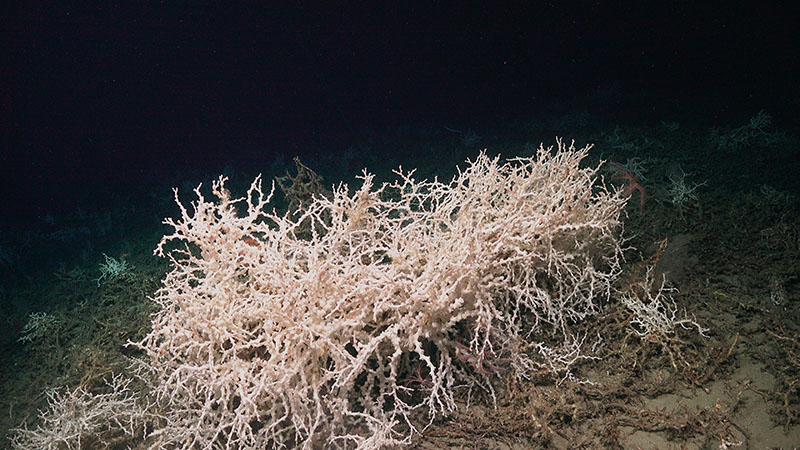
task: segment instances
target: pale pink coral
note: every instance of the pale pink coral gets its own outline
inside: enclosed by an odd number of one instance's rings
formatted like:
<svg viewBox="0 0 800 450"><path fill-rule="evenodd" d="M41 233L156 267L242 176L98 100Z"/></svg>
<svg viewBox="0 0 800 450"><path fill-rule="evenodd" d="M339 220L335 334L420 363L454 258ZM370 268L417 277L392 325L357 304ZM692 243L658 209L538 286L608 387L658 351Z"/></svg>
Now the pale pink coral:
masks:
<svg viewBox="0 0 800 450"><path fill-rule="evenodd" d="M374 449L408 442L421 425L416 410L429 420L456 409L454 392L457 385L480 386L493 394L494 371L509 370L522 377L541 369L564 374L580 357L580 339L570 333L569 324L596 313L619 275L620 241L617 230L624 197L596 187L597 168L579 168L590 147L578 150L559 141L556 149L541 147L534 158L516 159L503 163L482 153L448 183L415 180L412 172L398 170L396 182L375 187L372 174L361 175L362 186L352 194L346 185L337 186L330 197L318 196L301 211L280 215L267 208L271 197L257 178L243 198L231 199L222 177L212 185L215 201L206 200L198 187L191 210L180 204L181 218L165 222L175 230L163 238L156 253L170 259L172 266L154 300L160 305L149 335L138 345L147 352L157 383L156 392L164 406L166 426L157 433L157 445L173 448L219 448L328 447ZM549 341L534 341L545 334Z"/></svg>

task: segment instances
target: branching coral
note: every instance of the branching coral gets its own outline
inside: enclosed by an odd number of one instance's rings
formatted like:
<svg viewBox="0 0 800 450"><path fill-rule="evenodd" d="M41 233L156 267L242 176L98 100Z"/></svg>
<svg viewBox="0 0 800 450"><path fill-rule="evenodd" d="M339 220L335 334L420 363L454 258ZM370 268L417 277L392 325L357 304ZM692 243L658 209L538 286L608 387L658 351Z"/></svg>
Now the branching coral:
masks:
<svg viewBox="0 0 800 450"><path fill-rule="evenodd" d="M450 182L414 181L413 172L397 171L397 182L376 186L368 173L361 175L362 186L352 194L346 185L339 185L330 197L317 196L300 211L280 215L267 209L271 196L257 178L243 198L231 199L222 177L211 186L217 201L206 201L198 187L191 209L180 204L181 218L165 222L175 230L158 245L157 254L171 259L172 269L154 298L162 310L154 317L152 332L138 345L147 352L158 383L156 391L166 411L166 427L158 433L159 445L184 448L303 447L377 448L407 442L420 425L414 411L424 412L429 420L456 409L455 392L457 385L490 387L494 368L514 367L519 377L534 368L565 372L578 357L569 324L596 313L619 273L620 239L616 229L625 198L594 183L597 169L578 167L590 147L578 150L559 141L556 149L540 147L536 157L504 162L482 153ZM311 223L307 233L297 233L303 223Z"/></svg>

